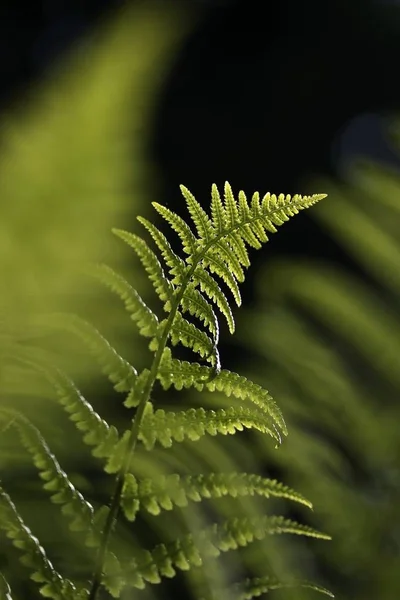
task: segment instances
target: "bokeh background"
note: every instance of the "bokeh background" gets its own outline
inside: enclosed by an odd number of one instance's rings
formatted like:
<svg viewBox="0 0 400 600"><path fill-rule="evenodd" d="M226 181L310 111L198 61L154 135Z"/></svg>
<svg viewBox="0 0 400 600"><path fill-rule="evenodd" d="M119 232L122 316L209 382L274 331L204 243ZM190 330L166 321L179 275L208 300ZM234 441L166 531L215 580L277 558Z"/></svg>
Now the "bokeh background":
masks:
<svg viewBox="0 0 400 600"><path fill-rule="evenodd" d="M10 347L44 335L35 321L39 310L73 310L90 319L139 367L145 366L146 348L131 333L119 304L82 281L79 266L85 260L105 260L131 276L146 296L146 282L133 260L108 233L113 226L136 230L135 215L151 215L150 201L157 200L184 215L178 185L183 182L207 207L211 183L230 182L234 190L286 193L329 192L328 200L290 221L260 252L254 252L243 292L243 309L236 311L238 325L235 339L222 330L221 355L224 366L247 375L269 389L283 409L290 435L278 451L269 440L248 438L248 455L242 454L242 464L291 484L315 504L309 523L333 535L333 542L305 544L283 541L279 550L292 569L325 585L345 600L392 600L400 595L400 438L398 434L400 374L400 150L399 130L400 90L397 73L400 55L400 2L371 0L173 1L120 18L120 11L140 4L108 0L20 2L3 0L0 7L0 238L2 289L2 353L5 358ZM1 402L17 402L42 425L72 470L81 473L80 484L89 493L99 488L106 498L107 486L89 462L83 469L79 445L65 451L65 438L72 433L52 408L37 411L46 390L28 388L18 369L3 362ZM1 478L13 487L26 511L36 510L40 522L40 503L24 506L28 465L2 432ZM93 365L75 354L68 365L87 391L97 390L96 401L109 419L121 418ZM12 571L7 553L0 555L5 569ZM196 458L207 463L207 443Z"/></svg>

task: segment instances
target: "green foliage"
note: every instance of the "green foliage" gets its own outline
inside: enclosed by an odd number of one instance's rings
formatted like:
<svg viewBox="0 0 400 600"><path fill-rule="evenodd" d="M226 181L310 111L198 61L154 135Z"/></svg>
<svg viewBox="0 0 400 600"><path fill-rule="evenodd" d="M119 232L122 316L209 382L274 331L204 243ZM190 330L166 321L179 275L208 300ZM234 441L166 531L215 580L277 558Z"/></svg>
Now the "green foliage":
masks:
<svg viewBox="0 0 400 600"><path fill-rule="evenodd" d="M232 435L245 428L269 434L278 444L287 431L281 412L267 391L248 379L221 368L218 350L219 326L215 308L227 319L230 330L235 328L229 300L220 287L224 284L239 305L238 287L250 262L247 247L259 248L277 228L294 215L324 198L324 194L311 196L253 195L249 204L243 191L236 198L227 182L222 200L216 185L212 187L211 218L185 186L181 188L196 232L178 216L155 202L155 207L179 236L186 257L182 258L174 252L166 236L146 218L137 218L149 233L165 264L166 272L154 252L140 236L117 229L113 232L131 247L142 261L167 317L160 319L122 275L103 265L94 267L93 275L120 297L142 336L150 338L149 349L153 357L150 365L139 372L90 324L76 316L57 313L45 320L47 327L63 328L73 333L94 357L116 391L125 395L124 407L134 410L130 430L110 424L96 412L72 380L59 369L48 353L38 351L34 358L23 355L21 359L43 376L54 389L61 404L107 473L116 476L110 502L93 506L61 466L37 427L25 416L10 408L0 410L7 431L16 430L43 482L43 488L68 520L71 531L80 535L86 548L87 572L79 580L61 575L5 490L0 487L0 527L23 554L22 560L43 596L59 600L95 599L102 587L118 599L125 588L141 589L175 576L177 571L202 570L208 562L231 550L238 550L273 535L286 533L322 539L330 538L307 525L298 523L282 515L269 515L222 509L218 520L201 528L182 528L174 518L176 533L169 527L169 540L163 540L150 549L132 542L127 553L122 547L115 532L119 511L127 523L134 521L139 513L157 515L209 499L258 497L287 499L310 508L311 503L289 487L254 473L221 471L187 475L175 473L156 478L135 476L134 467L139 451L154 452L156 443L167 449L188 439L194 443L205 436ZM222 394L232 403L217 409L193 408L177 411L154 408L157 381L166 390L172 387L177 391L187 388ZM249 580L237 594L238 598L249 598L290 583L276 580L271 578ZM173 355L178 343L198 356L205 364L181 360ZM328 593L324 588L302 583L317 591ZM93 562L90 549L94 549L96 556Z"/></svg>
<svg viewBox="0 0 400 600"><path fill-rule="evenodd" d="M1 137L2 151L0 169L1 194L0 247L0 270L2 285L0 304L0 353L4 356L45 336L42 323L36 322L42 315L55 310L84 311L91 305L91 317L101 322L106 319L118 339L125 328L115 310L97 296L89 279L81 275L81 264L103 260L123 266L120 245L107 243L110 224L124 225L134 202L146 204L147 194L153 194L153 172L145 153L148 128L162 77L167 70L176 47L188 25L188 18L168 2L159 3L152 0L124 7L114 19L104 23L75 46L68 57L55 65L45 81L30 90L28 98L9 114L2 116ZM77 375L91 378L90 362L73 358L70 352L68 367ZM31 395L36 380L15 377L19 391ZM0 384L6 393L12 388L11 376L9 386L2 380Z"/></svg>
<svg viewBox="0 0 400 600"><path fill-rule="evenodd" d="M274 262L261 272L257 303L250 314L243 311L239 336L255 358L249 374L262 382L268 364L268 384L282 400L291 435L279 453L272 453L260 438L260 456L279 467L292 486L299 485L320 508L312 523L331 532L334 539L327 554L322 547L317 548L321 562L332 574L332 580L342 580L341 596L346 600L390 600L400 594L398 559L400 539L398 530L400 489L399 407L397 399L399 390L400 315L399 242L400 179L398 173L382 166L365 163L350 171L351 179L344 185L322 182L329 193L330 202L321 204L312 214L357 265L357 272L350 273L346 266L338 267L326 261L292 258ZM272 282L267 288L260 283L264 280Z"/></svg>

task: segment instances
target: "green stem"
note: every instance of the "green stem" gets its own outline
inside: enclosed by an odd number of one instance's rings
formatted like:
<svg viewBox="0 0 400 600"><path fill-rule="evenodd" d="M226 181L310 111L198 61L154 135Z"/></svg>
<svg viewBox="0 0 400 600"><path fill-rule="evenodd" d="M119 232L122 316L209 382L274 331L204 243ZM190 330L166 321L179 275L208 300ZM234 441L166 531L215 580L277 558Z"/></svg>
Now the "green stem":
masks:
<svg viewBox="0 0 400 600"><path fill-rule="evenodd" d="M108 546L113 529L118 515L125 477L128 471L137 443L141 425L145 411L146 406L151 394L157 375L163 352L178 308L188 284L197 265L196 262L187 273L172 304L170 313L158 346L145 387L133 421L128 444L123 460L122 465L117 476L113 495L96 560L91 589L87 600L96 600L97 594L100 588L103 569Z"/></svg>

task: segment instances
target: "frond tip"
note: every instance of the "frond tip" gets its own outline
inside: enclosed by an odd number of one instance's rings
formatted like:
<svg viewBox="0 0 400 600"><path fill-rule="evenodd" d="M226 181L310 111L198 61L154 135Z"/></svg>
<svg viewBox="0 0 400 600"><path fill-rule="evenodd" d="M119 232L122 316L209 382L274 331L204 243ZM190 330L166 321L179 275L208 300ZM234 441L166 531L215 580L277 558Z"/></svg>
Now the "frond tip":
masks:
<svg viewBox="0 0 400 600"><path fill-rule="evenodd" d="M212 186L210 216L185 185L180 186L192 222L191 226L181 217L166 207L154 201L153 206L178 237L182 247L182 257L175 253L167 237L152 223L139 215L138 220L152 239L164 264L165 272L152 248L137 235L116 228L112 231L137 253L169 317L160 322L135 291L118 275L104 267L98 273L103 282L119 294L132 314L132 318L137 321L141 334L151 337L150 350L157 352L160 340L169 341L173 346L179 343L191 349L213 365L217 373L220 369L217 347L219 335L219 324L215 312L215 307L225 317L230 333L234 333L235 325L230 303L220 285L222 281L226 290L231 293L237 306L241 304L239 285L245 278L245 271L250 265L249 248L259 249L269 239L268 234L276 232L278 227L295 215L326 197L326 193L309 196L265 194L261 199L259 193L255 191L249 203L244 192L240 191L236 199L230 184L225 182L223 199L216 185ZM185 312L199 320L211 334L211 338L184 317Z"/></svg>
<svg viewBox="0 0 400 600"><path fill-rule="evenodd" d="M267 234L276 232L278 227L302 210L310 207L324 198L327 194L315 194L311 196L266 194L261 198L258 192L254 193L249 204L244 192L240 191L236 200L230 184L225 182L223 200L217 187L213 183L211 194L211 217L185 186L179 186L185 199L194 230L180 217L165 207L154 201L153 206L179 237L186 257L184 261L172 255L170 249L166 247L164 237L153 225L151 232L153 239L158 246L173 277L173 282L179 285L191 283L195 286L200 286L201 292L217 305L227 319L230 331L234 332L234 325L224 294L216 291L210 280L210 275L217 275L231 292L238 307L241 302L238 284L244 281L244 270L250 266L250 261L247 247L258 249L269 239ZM141 221L147 228L148 223Z"/></svg>

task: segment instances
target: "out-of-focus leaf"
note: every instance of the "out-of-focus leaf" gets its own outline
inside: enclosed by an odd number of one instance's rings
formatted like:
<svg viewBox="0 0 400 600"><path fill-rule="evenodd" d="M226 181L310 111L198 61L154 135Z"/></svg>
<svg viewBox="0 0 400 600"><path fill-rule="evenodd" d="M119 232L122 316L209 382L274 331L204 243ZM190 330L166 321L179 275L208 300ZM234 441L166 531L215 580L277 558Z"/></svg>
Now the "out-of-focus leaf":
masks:
<svg viewBox="0 0 400 600"><path fill-rule="evenodd" d="M2 116L0 167L0 283L0 357L10 356L21 344L44 335L41 328L35 328L35 320L38 314L54 310L84 311L100 322L108 318L116 338L123 327L129 326L129 320L118 321L105 301L95 301L100 289L79 272L84 263L103 261L116 265L129 262L131 255L110 235L112 226L126 226L127 218L148 198L154 199L154 173L144 150L148 128L160 81L167 71L176 46L187 28L188 18L169 3L149 1L125 6L112 21L105 23L81 43L62 64L58 64L46 81L34 89L14 113ZM72 366L89 378L92 372L86 363L81 365L79 356ZM124 316L123 310L115 313Z"/></svg>

